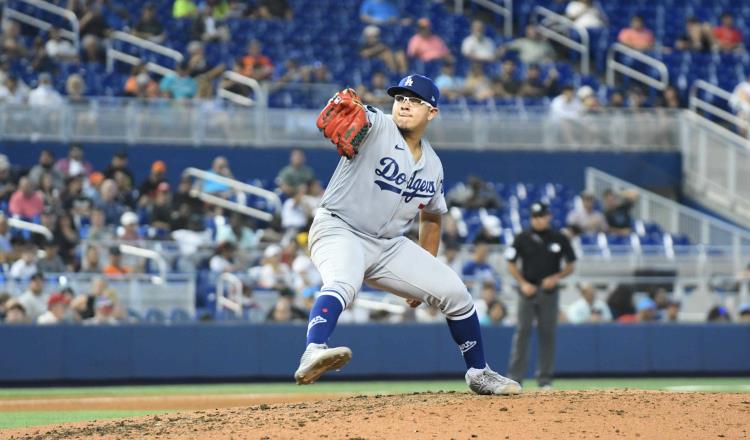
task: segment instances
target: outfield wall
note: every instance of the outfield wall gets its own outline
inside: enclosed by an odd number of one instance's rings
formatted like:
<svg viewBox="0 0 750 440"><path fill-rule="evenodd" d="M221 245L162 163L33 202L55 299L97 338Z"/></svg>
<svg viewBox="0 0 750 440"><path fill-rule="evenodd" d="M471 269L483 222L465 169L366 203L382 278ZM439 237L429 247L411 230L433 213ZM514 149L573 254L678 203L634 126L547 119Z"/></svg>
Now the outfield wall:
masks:
<svg viewBox="0 0 750 440"><path fill-rule="evenodd" d="M440 149L439 153L445 170L446 180L449 184L464 180L471 173L490 181L538 183L554 182L564 184L576 191L584 188L585 167L593 167L643 187L678 193L682 178L681 155L677 152L613 152L591 151L572 152L546 151L485 151ZM128 151L130 164L138 184L146 178L153 160L164 160L167 164L167 178L175 184L186 167L210 168L212 159L219 155L225 155L236 178L243 180L258 179L273 182L279 170L288 163L289 148L212 147L180 146L123 146L119 144L84 144L86 158L99 170L105 169L115 152L123 149ZM56 143L34 143L5 141L0 144L0 153L7 154L12 164L30 168L36 164L41 149L50 148L59 159L67 154L67 145ZM338 159L332 148L313 148L306 150L308 162L316 171L318 177L325 182L333 172Z"/></svg>
<svg viewBox="0 0 750 440"><path fill-rule="evenodd" d="M305 326L296 325L197 324L193 325L96 327L80 326L0 326L0 344L3 348L0 364L0 383L22 382L181 380L290 380L304 346ZM561 325L558 331L557 370L560 375L750 374L750 325ZM458 349L452 341L446 325L375 325L339 326L330 344L351 346L354 353L353 359L337 378L462 376L464 368ZM513 327L486 327L484 332L489 364L500 371L506 370Z"/></svg>

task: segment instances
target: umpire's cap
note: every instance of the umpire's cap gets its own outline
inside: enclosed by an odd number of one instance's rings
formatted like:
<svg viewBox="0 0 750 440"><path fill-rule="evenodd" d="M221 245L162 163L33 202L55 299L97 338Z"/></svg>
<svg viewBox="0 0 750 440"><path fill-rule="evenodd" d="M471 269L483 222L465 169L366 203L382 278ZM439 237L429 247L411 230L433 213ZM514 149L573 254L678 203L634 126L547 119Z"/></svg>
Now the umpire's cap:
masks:
<svg viewBox="0 0 750 440"><path fill-rule="evenodd" d="M547 215L551 213L547 204L543 202L536 202L532 204L530 209L532 217L539 217Z"/></svg>
<svg viewBox="0 0 750 440"><path fill-rule="evenodd" d="M425 101L429 103L434 107L437 107L440 93L437 87L430 78L422 75L414 74L402 78L397 86L390 87L387 91L387 94L392 97L405 91L413 93Z"/></svg>

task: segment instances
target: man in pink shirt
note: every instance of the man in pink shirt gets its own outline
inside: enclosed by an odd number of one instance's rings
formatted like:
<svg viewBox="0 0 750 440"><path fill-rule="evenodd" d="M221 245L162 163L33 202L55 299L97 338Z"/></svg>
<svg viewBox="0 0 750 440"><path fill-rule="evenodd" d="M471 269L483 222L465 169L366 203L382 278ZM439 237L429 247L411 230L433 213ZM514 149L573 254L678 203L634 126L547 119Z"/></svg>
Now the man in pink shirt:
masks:
<svg viewBox="0 0 750 440"><path fill-rule="evenodd" d="M13 194L10 199L9 206L10 213L15 216L19 216L25 218L32 218L40 215L43 209L43 198L41 193L35 190L34 186L27 177L22 177L19 181L18 188Z"/></svg>
<svg viewBox="0 0 750 440"><path fill-rule="evenodd" d="M649 29L645 28L642 17L636 15L631 18L631 26L621 30L618 36L618 41L623 44L635 50L643 51L651 49L654 44L654 35Z"/></svg>
<svg viewBox="0 0 750 440"><path fill-rule="evenodd" d="M408 43L407 51L407 55L412 58L416 58L423 62L428 62L436 60L442 60L448 62L452 62L453 58L443 39L436 35L432 32L430 19L422 18L417 21L418 28L417 33L411 37Z"/></svg>

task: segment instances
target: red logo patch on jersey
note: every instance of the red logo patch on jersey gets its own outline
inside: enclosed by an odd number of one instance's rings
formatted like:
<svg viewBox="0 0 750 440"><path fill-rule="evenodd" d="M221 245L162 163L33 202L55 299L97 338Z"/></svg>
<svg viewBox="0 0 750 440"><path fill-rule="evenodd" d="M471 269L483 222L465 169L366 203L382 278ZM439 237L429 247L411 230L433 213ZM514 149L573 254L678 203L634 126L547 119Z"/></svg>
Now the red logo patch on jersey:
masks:
<svg viewBox="0 0 750 440"><path fill-rule="evenodd" d="M323 308L322 311L324 313L328 313L328 309L327 308Z"/></svg>
<svg viewBox="0 0 750 440"><path fill-rule="evenodd" d="M422 203L420 203L418 207L418 209L422 210L426 205Z"/></svg>

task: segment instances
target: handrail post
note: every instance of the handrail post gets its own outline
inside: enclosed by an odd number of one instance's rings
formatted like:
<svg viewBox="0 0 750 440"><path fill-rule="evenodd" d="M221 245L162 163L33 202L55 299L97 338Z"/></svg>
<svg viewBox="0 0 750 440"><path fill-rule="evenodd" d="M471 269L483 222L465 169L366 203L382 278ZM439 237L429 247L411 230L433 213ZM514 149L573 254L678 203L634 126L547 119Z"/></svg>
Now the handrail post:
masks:
<svg viewBox="0 0 750 440"><path fill-rule="evenodd" d="M539 30L542 35L559 43L573 50L578 51L581 55L581 73L587 76L590 72L590 37L587 29L582 26L576 24L568 18L541 6L534 7L534 18L539 26ZM567 30L574 30L580 37L581 41L580 43L553 28L544 25L545 21L552 22L556 25L562 26ZM539 17L543 17L545 19L539 22Z"/></svg>

